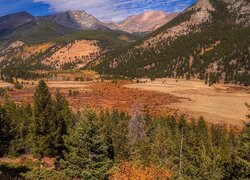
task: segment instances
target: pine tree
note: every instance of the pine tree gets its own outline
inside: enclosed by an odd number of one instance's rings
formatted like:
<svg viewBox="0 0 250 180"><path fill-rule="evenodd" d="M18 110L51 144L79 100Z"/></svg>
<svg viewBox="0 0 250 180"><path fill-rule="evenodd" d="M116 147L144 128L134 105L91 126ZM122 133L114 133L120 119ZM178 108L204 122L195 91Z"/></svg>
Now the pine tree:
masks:
<svg viewBox="0 0 250 180"><path fill-rule="evenodd" d="M128 136L127 137L128 131L128 125L130 117L130 116L120 113L120 115L119 115L115 112L116 113L112 112L111 116L111 120L112 122L115 121L117 122L114 127L113 132L113 136L112 134L113 140L113 144L115 156L115 161L125 161L129 160L130 156L129 148L130 146Z"/></svg>
<svg viewBox="0 0 250 180"><path fill-rule="evenodd" d="M238 140L237 146L235 151L233 173L233 177L236 179L250 179L250 124L249 122L245 122L245 127Z"/></svg>
<svg viewBox="0 0 250 180"><path fill-rule="evenodd" d="M115 123L117 123L116 121L112 121L111 118L110 114L108 110L104 111L106 112L101 111L100 116L98 119L99 123L98 125L101 127L101 132L104 136L104 140L108 148L108 152L109 158L110 159L113 161L114 161L115 155L113 142L113 138Z"/></svg>
<svg viewBox="0 0 250 180"><path fill-rule="evenodd" d="M33 151L38 157L43 158L44 155L48 155L52 154L51 144L52 144L51 134L55 127L54 120L53 106L50 92L48 87L44 81L40 80L39 84L34 94L34 102L32 132L32 141Z"/></svg>
<svg viewBox="0 0 250 180"><path fill-rule="evenodd" d="M70 109L67 101L58 90L55 95L55 100L53 104L53 112L55 112L55 123L53 132L50 133L52 134L53 146L54 154L52 154L56 157L56 161L55 164L58 165L59 161L59 159L63 158L63 151L65 150L65 146L63 138L64 134L65 136L69 130L69 129L73 128L74 123L73 116Z"/></svg>
<svg viewBox="0 0 250 180"><path fill-rule="evenodd" d="M160 125L159 124L155 130L154 129L154 133L153 137L151 145L150 143L151 159L153 163L160 167L170 168L173 164L172 165L173 157L172 141L170 138L170 130L169 130L165 127Z"/></svg>
<svg viewBox="0 0 250 180"><path fill-rule="evenodd" d="M11 127L11 129L10 133L11 133L13 137L10 143L10 145L8 153L10 155L19 155L20 153L27 152L28 150L28 146L26 146L26 139L29 133L29 129L30 125L31 115L29 114L25 111L25 107L19 106L18 106L7 97L6 97L4 103L2 107L4 109L6 116L10 120L8 120Z"/></svg>
<svg viewBox="0 0 250 180"><path fill-rule="evenodd" d="M0 132L0 157L1 157L7 154L10 143L13 138L12 130L11 125L10 118L8 117L6 112L5 109L0 106L0 125L1 123Z"/></svg>
<svg viewBox="0 0 250 180"><path fill-rule="evenodd" d="M70 135L65 138L65 144L67 148L67 153L65 153L65 158L61 161L64 173L68 176L73 178L73 177L77 178L86 179L105 179L107 176L107 172L110 167L111 160L108 157L107 147L100 132L100 128L95 124L96 118L94 113L88 112L76 125L75 129L71 130Z"/></svg>
<svg viewBox="0 0 250 180"><path fill-rule="evenodd" d="M217 125L212 125L211 130L212 151L212 169L213 173L221 176L225 178L226 177L229 175L232 168L231 164L231 160L230 145L227 131L225 126Z"/></svg>

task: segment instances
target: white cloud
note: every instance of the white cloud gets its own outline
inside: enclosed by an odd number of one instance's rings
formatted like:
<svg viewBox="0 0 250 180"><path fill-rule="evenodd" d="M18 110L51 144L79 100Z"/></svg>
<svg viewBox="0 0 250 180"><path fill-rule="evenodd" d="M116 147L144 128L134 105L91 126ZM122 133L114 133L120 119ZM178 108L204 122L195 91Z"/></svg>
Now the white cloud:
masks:
<svg viewBox="0 0 250 180"><path fill-rule="evenodd" d="M181 10L185 8L181 5L179 8L178 3L183 4L184 1L188 4L195 0L33 0L35 2L41 2L46 3L50 5L50 10L53 12L57 12L69 10L84 10L102 20L108 20L119 21L125 18L130 15L137 13L143 12L147 10L165 10L172 11Z"/></svg>

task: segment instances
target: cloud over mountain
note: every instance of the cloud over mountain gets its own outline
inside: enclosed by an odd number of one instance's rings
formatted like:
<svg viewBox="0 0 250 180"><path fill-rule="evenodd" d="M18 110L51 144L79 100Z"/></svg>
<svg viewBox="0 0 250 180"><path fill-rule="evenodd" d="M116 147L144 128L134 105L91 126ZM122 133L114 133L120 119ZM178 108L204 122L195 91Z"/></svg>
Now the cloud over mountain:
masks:
<svg viewBox="0 0 250 180"><path fill-rule="evenodd" d="M195 2L197 0L92 0L90 1L82 0L33 0L33 2L38 3L44 3L49 5L50 11L55 12L59 12L69 10L84 10L102 20L108 20L119 21L125 18L130 15L143 12L150 10L163 10L169 12L175 12L180 11L184 9Z"/></svg>

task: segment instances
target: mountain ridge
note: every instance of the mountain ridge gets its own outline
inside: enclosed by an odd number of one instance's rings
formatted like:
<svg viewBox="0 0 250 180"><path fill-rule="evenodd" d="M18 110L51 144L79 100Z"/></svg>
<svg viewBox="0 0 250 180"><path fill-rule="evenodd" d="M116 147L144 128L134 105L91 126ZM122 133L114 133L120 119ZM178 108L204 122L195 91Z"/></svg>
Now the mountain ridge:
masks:
<svg viewBox="0 0 250 180"><path fill-rule="evenodd" d="M76 11L69 10L71 11L62 12L50 15L43 17L40 18L43 19L47 19L52 21L56 23L64 26L69 28L81 30L85 30L90 29L94 30L101 29L109 29L103 23L93 16L89 14L83 10L74 10Z"/></svg>
<svg viewBox="0 0 250 180"><path fill-rule="evenodd" d="M131 33L144 33L151 32L173 19L179 13L167 13L163 11L149 11L142 13L133 15L128 17L122 21L118 23L114 22L103 22L98 19L92 15L88 14L85 10L70 10L69 11L61 12L45 16L38 16L36 17L26 12L20 12L0 17L0 24L2 28L2 31L0 27L0 35L6 31L10 31L5 34L10 33L15 29L30 22L42 20L48 20L60 25L73 29L78 30L114 30L123 31ZM14 22L1 20L7 17ZM8 24L12 24L16 27L10 29Z"/></svg>

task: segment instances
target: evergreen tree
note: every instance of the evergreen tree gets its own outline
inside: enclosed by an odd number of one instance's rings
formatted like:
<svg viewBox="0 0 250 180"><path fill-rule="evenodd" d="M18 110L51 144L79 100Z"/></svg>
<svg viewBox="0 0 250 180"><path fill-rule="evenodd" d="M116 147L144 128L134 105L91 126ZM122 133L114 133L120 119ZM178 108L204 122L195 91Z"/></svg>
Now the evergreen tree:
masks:
<svg viewBox="0 0 250 180"><path fill-rule="evenodd" d="M230 145L228 136L227 131L225 126L217 125L212 125L211 130L212 150L212 160L213 165L212 169L214 173L215 174L219 174L223 177L227 177L230 173L232 171L231 160Z"/></svg>
<svg viewBox="0 0 250 180"><path fill-rule="evenodd" d="M7 154L10 143L13 138L12 130L11 125L10 118L8 117L6 112L5 109L0 106L0 125L1 123L0 132L0 157L1 157Z"/></svg>
<svg viewBox="0 0 250 180"><path fill-rule="evenodd" d="M152 143L150 144L151 158L152 162L158 166L161 167L169 168L173 166L172 162L173 160L173 151L172 147L173 147L172 143L173 143L171 139L170 138L171 135L169 130L165 127L160 125L159 124L155 130L154 129L154 134L152 138Z"/></svg>
<svg viewBox="0 0 250 180"><path fill-rule="evenodd" d="M75 129L71 130L70 134L65 139L65 144L67 148L67 153L65 153L65 158L61 161L64 173L68 176L73 178L74 177L84 179L105 179L107 176L107 172L110 167L111 160L108 157L107 147L100 132L100 128L95 124L96 119L95 114L88 112L85 117L78 122Z"/></svg>
<svg viewBox="0 0 250 180"><path fill-rule="evenodd" d="M40 80L37 88L34 94L33 121L32 128L33 132L32 137L32 141L33 151L38 157L43 158L44 155L49 155L53 154L51 147L53 143L51 137L53 132L55 128L55 122L54 124L55 119L53 111L53 106L50 92L49 91L48 87L44 81Z"/></svg>
<svg viewBox="0 0 250 180"><path fill-rule="evenodd" d="M120 113L120 116L115 110L115 112L113 111L111 115L111 120L112 122L116 120L117 122L113 130L113 144L115 156L115 160L116 162L121 161L125 161L129 160L130 156L129 147L130 146L128 136L127 137L128 131L128 125L130 118L130 116Z"/></svg>
<svg viewBox="0 0 250 180"><path fill-rule="evenodd" d="M31 116L32 115L27 112L26 111L26 107L21 106L17 106L14 102L10 101L8 97L6 97L4 103L2 107L4 110L8 119L11 129L9 133L11 133L13 137L10 143L10 145L8 153L10 155L16 156L22 153L27 152L29 151L29 147L26 144L26 140L29 134L29 131Z"/></svg>
<svg viewBox="0 0 250 180"><path fill-rule="evenodd" d="M113 133L115 125L118 122L114 120L111 120L111 118L110 114L108 110L104 111L106 112L101 111L99 120L99 124L98 124L101 128L101 132L104 136L104 140L108 148L108 152L109 158L110 159L113 161L114 161L115 155L113 141Z"/></svg>
<svg viewBox="0 0 250 180"><path fill-rule="evenodd" d="M63 151L65 150L64 139L63 141L63 136L67 134L67 133L73 126L74 125L73 116L70 109L67 101L62 95L59 91L56 91L54 104L53 105L53 111L55 114L55 119L54 130L50 133L52 134L53 146L54 154L53 154L56 158L56 165L59 165L59 159L63 158Z"/></svg>
<svg viewBox="0 0 250 180"><path fill-rule="evenodd" d="M250 123L248 122L249 123L245 123L245 127L238 140L238 144L237 145L235 154L234 158L233 177L236 179L250 179Z"/></svg>

